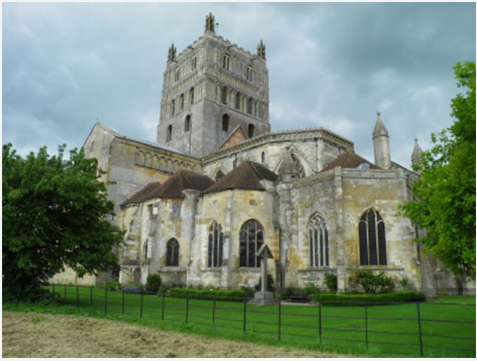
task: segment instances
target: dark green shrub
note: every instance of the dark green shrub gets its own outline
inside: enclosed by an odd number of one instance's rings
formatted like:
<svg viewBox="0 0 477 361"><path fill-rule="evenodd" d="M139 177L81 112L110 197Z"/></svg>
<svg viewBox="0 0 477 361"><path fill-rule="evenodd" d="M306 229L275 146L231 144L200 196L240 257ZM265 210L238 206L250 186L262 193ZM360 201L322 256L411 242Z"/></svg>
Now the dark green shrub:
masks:
<svg viewBox="0 0 477 361"><path fill-rule="evenodd" d="M393 291L394 287L394 282L392 278L384 275L384 272L379 273L378 275L374 275L371 270L362 270L358 271L353 279L361 286L362 286L367 294L384 293L388 293Z"/></svg>
<svg viewBox="0 0 477 361"><path fill-rule="evenodd" d="M344 307L349 306L355 306L359 307L367 304L367 306L392 304L398 302L398 303L417 302L417 301L422 302L426 300L425 294L408 291L398 291L400 292L395 292L383 294L321 294L319 298L313 301L322 301L325 305L342 306Z"/></svg>
<svg viewBox="0 0 477 361"><path fill-rule="evenodd" d="M172 288L168 291L170 296L176 298L187 298L187 296L191 299L206 299L210 300L214 299L222 301L228 301L243 302L243 298L247 296L245 291L241 290L228 290L200 289Z"/></svg>
<svg viewBox="0 0 477 361"><path fill-rule="evenodd" d="M272 292L274 292L274 282L273 278L269 273L267 276L267 291ZM262 279L260 276L259 282L255 287L256 292L261 291L262 283Z"/></svg>
<svg viewBox="0 0 477 361"><path fill-rule="evenodd" d="M122 285L119 282L115 281L108 281L102 283L102 287L108 290L109 291L114 292L118 291L122 289Z"/></svg>
<svg viewBox="0 0 477 361"><path fill-rule="evenodd" d="M145 288L147 293L156 293L160 290L161 286L161 278L159 274L150 274L152 275L148 275L146 284L146 288Z"/></svg>
<svg viewBox="0 0 477 361"><path fill-rule="evenodd" d="M286 300L290 299L292 295L295 291L297 289L290 287L286 287L282 293L281 293L279 298L282 300Z"/></svg>
<svg viewBox="0 0 477 361"><path fill-rule="evenodd" d="M337 275L333 274L325 274L325 283L329 291L335 293L337 292L338 286Z"/></svg>

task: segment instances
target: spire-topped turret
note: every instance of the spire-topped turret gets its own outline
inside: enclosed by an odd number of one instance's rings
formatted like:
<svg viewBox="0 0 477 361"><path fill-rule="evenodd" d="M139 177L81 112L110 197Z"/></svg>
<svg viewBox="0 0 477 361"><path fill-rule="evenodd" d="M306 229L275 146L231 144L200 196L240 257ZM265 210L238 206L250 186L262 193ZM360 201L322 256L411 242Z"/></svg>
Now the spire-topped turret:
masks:
<svg viewBox="0 0 477 361"><path fill-rule="evenodd" d="M418 143L418 139L416 137L415 140L413 151L411 156L411 160L412 164L414 164L418 162L421 158L422 150L419 145Z"/></svg>
<svg viewBox="0 0 477 361"><path fill-rule="evenodd" d="M174 44L174 42L170 47L168 51L168 62L175 60L176 56L177 50Z"/></svg>
<svg viewBox="0 0 477 361"><path fill-rule="evenodd" d="M206 16L205 28L205 32L209 31L214 32L215 32L215 19L214 15L211 14L213 13L208 13L210 14Z"/></svg>
<svg viewBox="0 0 477 361"><path fill-rule="evenodd" d="M258 46L257 47L257 54L258 58L260 58L266 60L266 48L264 42L263 44L263 40L260 40L260 42Z"/></svg>
<svg viewBox="0 0 477 361"><path fill-rule="evenodd" d="M373 140L374 150L375 164L381 168L386 169L391 169L391 162L389 140L389 134L380 116L381 114L378 110L377 114L377 118L373 133Z"/></svg>

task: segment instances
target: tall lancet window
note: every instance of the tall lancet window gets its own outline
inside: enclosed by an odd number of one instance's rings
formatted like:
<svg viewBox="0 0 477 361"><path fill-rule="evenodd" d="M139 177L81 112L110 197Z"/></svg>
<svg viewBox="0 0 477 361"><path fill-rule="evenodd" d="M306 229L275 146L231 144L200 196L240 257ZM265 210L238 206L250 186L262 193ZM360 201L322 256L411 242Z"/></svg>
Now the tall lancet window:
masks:
<svg viewBox="0 0 477 361"><path fill-rule="evenodd" d="M310 267L329 267L329 247L328 232L325 221L322 217L316 214L310 218L308 230L309 230L310 250Z"/></svg>
<svg viewBox="0 0 477 361"><path fill-rule="evenodd" d="M208 242L208 267L222 267L223 251L223 242L224 238L221 226L215 222L214 222L209 229Z"/></svg>
<svg viewBox="0 0 477 361"><path fill-rule="evenodd" d="M166 248L166 266L179 266L179 244L177 240L173 238L168 241Z"/></svg>
<svg viewBox="0 0 477 361"><path fill-rule="evenodd" d="M258 221L254 220L249 220L242 225L240 233L240 267L260 267L260 259L257 259L256 255L259 249L263 243L263 227Z"/></svg>
<svg viewBox="0 0 477 361"><path fill-rule="evenodd" d="M385 224L380 214L373 209L368 209L362 216L359 223L359 241L360 261L360 265L387 265L386 250Z"/></svg>

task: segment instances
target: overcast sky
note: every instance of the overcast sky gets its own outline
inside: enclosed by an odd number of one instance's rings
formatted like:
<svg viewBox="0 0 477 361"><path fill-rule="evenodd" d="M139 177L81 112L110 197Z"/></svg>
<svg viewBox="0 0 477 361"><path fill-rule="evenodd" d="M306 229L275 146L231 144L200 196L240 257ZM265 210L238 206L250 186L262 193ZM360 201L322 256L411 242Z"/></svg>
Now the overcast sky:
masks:
<svg viewBox="0 0 477 361"><path fill-rule="evenodd" d="M82 146L97 118L102 124L123 135L154 141L158 122L162 82L169 46L174 42L180 52L203 34L206 15L211 11L219 23L218 33L254 54L259 40L265 41L270 81L270 119L272 131L323 126L355 142L356 153L374 161L371 136L378 109L390 135L392 159L408 168L415 136L423 149L430 147L430 134L451 126L449 101L458 93L452 68L457 61L476 61L476 3L159 3L3 3L3 68L2 142L11 142L22 156L44 145L53 153L59 144L66 143L69 148Z"/></svg>

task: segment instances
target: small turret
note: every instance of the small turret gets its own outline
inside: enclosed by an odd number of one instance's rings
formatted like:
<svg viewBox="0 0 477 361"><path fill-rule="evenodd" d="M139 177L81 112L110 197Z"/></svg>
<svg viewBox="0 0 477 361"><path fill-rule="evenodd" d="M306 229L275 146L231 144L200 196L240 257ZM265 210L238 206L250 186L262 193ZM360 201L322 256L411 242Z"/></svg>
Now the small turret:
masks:
<svg viewBox="0 0 477 361"><path fill-rule="evenodd" d="M422 150L419 145L418 143L418 139L416 137L415 140L413 151L411 157L411 161L413 165L417 163L421 158Z"/></svg>
<svg viewBox="0 0 477 361"><path fill-rule="evenodd" d="M205 33L209 31L215 33L215 19L214 15L211 14L213 13L208 13L210 14L206 16L205 29Z"/></svg>
<svg viewBox="0 0 477 361"><path fill-rule="evenodd" d="M257 47L257 57L262 59L266 60L266 48L264 42L263 44L263 40L260 40L260 42L258 46Z"/></svg>
<svg viewBox="0 0 477 361"><path fill-rule="evenodd" d="M389 134L380 116L380 112L378 110L377 114L377 118L373 134L374 155L375 159L375 164L383 169L391 169L391 161L389 139Z"/></svg>
<svg viewBox="0 0 477 361"><path fill-rule="evenodd" d="M278 170L279 181L282 182L292 182L295 180L300 178L300 176L297 170L294 162L290 152L287 150L283 160Z"/></svg>
<svg viewBox="0 0 477 361"><path fill-rule="evenodd" d="M175 60L176 56L177 49L176 48L174 44L174 42L170 47L168 51L168 62L171 62Z"/></svg>

